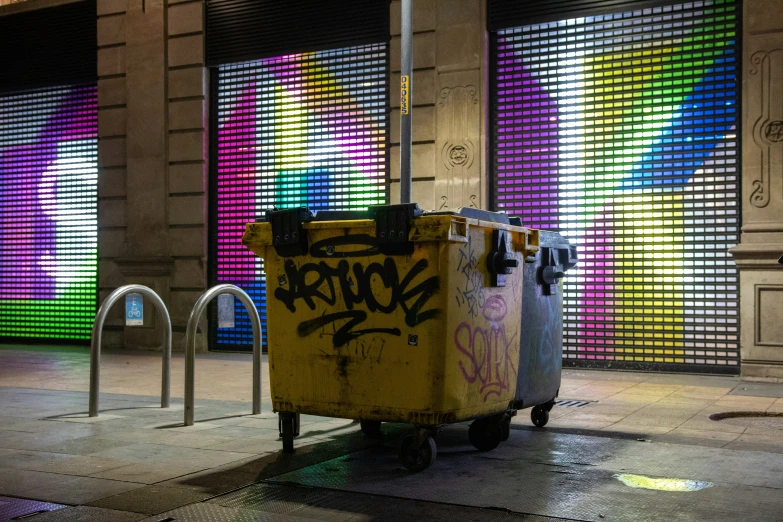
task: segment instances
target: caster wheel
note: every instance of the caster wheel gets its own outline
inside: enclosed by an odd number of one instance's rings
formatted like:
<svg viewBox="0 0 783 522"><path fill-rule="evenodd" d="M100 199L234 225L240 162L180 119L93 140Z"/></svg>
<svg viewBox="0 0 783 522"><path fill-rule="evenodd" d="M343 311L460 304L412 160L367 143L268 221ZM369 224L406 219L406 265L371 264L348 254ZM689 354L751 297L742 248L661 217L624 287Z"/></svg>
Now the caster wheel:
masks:
<svg viewBox="0 0 783 522"><path fill-rule="evenodd" d="M534 407L531 412L531 419L534 425L538 427L544 427L548 423L549 417L549 412L543 405L539 405Z"/></svg>
<svg viewBox="0 0 783 522"><path fill-rule="evenodd" d="M502 422L498 422L492 418L476 419L471 425L469 429L469 440L474 447L481 451L490 451L496 448L503 439L503 433Z"/></svg>
<svg viewBox="0 0 783 522"><path fill-rule="evenodd" d="M367 435L379 435L381 432L381 421L365 420L360 420L361 431Z"/></svg>
<svg viewBox="0 0 783 522"><path fill-rule="evenodd" d="M404 436L399 443L398 454L401 462L409 471L416 472L422 471L430 467L434 462L436 458L437 452L435 441L431 436L427 436L421 444L417 447L415 435L410 434Z"/></svg>
<svg viewBox="0 0 783 522"><path fill-rule="evenodd" d="M508 440L510 436L510 429L511 417L507 415L501 423L501 441L504 442Z"/></svg>
<svg viewBox="0 0 783 522"><path fill-rule="evenodd" d="M294 416L286 416L280 418L283 443L283 453L294 453Z"/></svg>
<svg viewBox="0 0 783 522"><path fill-rule="evenodd" d="M292 414L294 419L293 429L294 433L294 437L298 437L300 434L300 413L295 413L297 414ZM279 437L282 438L283 436L282 420L283 416L279 416L278 425Z"/></svg>

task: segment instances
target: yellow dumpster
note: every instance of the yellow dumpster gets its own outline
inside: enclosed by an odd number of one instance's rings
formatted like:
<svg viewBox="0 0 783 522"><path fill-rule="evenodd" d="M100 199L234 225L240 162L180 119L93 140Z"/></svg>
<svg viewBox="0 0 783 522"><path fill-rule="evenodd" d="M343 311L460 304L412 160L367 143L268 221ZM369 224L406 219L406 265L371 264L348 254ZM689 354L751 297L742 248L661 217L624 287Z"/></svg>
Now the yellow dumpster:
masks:
<svg viewBox="0 0 783 522"><path fill-rule="evenodd" d="M424 469L434 461L436 450L431 434L440 425L476 418L469 436L478 449L492 449L507 437L517 383L521 321L523 262L538 249L538 231L508 224L506 215L467 208L460 212L422 213L415 204L378 206L365 213L327 212L312 213L303 208L269 212L267 222L248 223L242 243L264 260L267 285L267 332L271 391L274 411L280 412L284 451L293 452L294 415L300 413L361 420L364 432L378 432L382 421L411 423L418 429L400 442L400 458L409 469Z"/></svg>

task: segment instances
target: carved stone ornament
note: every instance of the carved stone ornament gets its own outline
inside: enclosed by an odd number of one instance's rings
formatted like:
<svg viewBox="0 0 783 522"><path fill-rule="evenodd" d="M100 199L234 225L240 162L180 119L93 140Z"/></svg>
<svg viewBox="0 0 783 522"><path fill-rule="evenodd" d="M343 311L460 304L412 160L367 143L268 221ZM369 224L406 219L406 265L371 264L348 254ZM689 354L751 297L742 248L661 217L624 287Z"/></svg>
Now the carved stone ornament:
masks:
<svg viewBox="0 0 783 522"><path fill-rule="evenodd" d="M466 206L477 207L480 190L480 169L476 160L478 154L476 146L480 136L480 111L477 94L477 88L473 85L446 87L440 90L438 109L438 140L440 160L445 170L445 176L437 176L436 187L440 201L439 209L454 208Z"/></svg>
<svg viewBox="0 0 783 522"><path fill-rule="evenodd" d="M778 49L770 51L758 51L751 56L749 74L749 90L751 97L756 97L759 110L752 128L752 140L758 148L757 152L747 152L751 154L758 154L758 176L752 182L753 189L750 195L750 205L759 208L765 208L770 202L770 179L773 174L772 169L776 168L775 174L783 175L780 165L783 158L783 88L778 81L772 81L773 77L778 78L783 72L783 50ZM752 176L754 169L746 169L747 174ZM753 108L749 108L749 117L753 118Z"/></svg>

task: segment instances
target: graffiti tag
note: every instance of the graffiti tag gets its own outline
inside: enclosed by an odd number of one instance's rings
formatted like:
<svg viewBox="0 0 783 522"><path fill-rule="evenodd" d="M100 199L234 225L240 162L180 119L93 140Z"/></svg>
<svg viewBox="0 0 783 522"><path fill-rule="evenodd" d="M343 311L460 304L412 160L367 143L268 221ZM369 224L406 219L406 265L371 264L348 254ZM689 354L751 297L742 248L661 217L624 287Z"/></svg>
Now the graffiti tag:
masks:
<svg viewBox="0 0 783 522"><path fill-rule="evenodd" d="M484 285L484 275L478 267L478 262L470 242L469 242L465 248L459 250L459 258L457 267L457 271L464 276L464 280L456 289L456 299L458 307L462 307L463 304L467 306L469 314L473 317L477 317L480 310L485 306Z"/></svg>
<svg viewBox="0 0 783 522"><path fill-rule="evenodd" d="M301 299L312 311L316 308L316 301L339 307L341 311L326 314L300 323L297 330L300 337L305 337L330 324L347 321L334 332L333 341L334 347L340 347L362 335L378 333L401 336L400 328L359 328L368 317L368 312L364 310L354 310L354 306L363 303L370 313L392 314L399 306L405 313L406 326L414 327L439 315L440 309L424 309L426 302L439 290L439 276L433 276L414 286L412 281L428 268L427 259L418 260L401 280L394 259L387 257L383 263L373 262L366 266L356 262L351 269L347 260L340 260L335 268L324 261L317 263L307 263L298 268L292 260L286 260L284 267L289 285L275 289L274 296L292 312L296 312L296 301ZM343 298L338 302L338 287Z"/></svg>
<svg viewBox="0 0 783 522"><path fill-rule="evenodd" d="M485 401L492 395L500 396L502 392L516 386L517 368L518 361L512 359L512 354L517 352L511 348L518 344L517 331L508 337L503 321L507 312L507 304L502 296L492 296L487 298L482 309L482 315L488 322L488 327L479 327L466 322L460 323L455 330L454 339L457 349L468 358L458 363L466 382L471 383L481 383L480 391Z"/></svg>

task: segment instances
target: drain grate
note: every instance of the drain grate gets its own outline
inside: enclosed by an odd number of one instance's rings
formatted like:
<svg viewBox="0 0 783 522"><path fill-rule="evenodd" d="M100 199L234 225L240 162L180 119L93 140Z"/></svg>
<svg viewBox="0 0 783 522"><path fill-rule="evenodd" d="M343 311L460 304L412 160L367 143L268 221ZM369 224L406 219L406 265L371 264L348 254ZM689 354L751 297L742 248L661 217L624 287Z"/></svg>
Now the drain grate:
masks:
<svg viewBox="0 0 783 522"><path fill-rule="evenodd" d="M375 520L380 521L421 520L459 522L557 522L563 519L512 512L502 508L485 508L379 495L284 484L257 483L236 491L152 517L140 522L248 522L288 520ZM336 475L330 472L330 477L345 487L352 478L340 474L342 470L338 469Z"/></svg>
<svg viewBox="0 0 783 522"><path fill-rule="evenodd" d="M596 401L572 400L564 400L562 401L555 402L555 406L565 408L579 408Z"/></svg>
<svg viewBox="0 0 783 522"><path fill-rule="evenodd" d="M0 496L0 521L22 521L34 518L36 515L50 511L58 510L67 507L64 505L30 500L10 497Z"/></svg>

